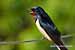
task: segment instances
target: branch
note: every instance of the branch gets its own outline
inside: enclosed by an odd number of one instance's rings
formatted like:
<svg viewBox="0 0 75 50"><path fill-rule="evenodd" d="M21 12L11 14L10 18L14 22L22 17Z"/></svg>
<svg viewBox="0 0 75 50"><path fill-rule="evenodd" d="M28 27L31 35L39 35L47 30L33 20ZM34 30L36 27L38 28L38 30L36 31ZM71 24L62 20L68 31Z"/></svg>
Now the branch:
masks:
<svg viewBox="0 0 75 50"><path fill-rule="evenodd" d="M72 35L64 35L60 37L63 39L68 38L70 38L72 37Z"/></svg>
<svg viewBox="0 0 75 50"><path fill-rule="evenodd" d="M38 40L34 39L36 40L31 40L19 41L2 41L1 40L0 45L3 45L14 44L26 43L32 42L36 42L46 39L43 37L42 39ZM63 38L61 39L72 37L72 35L65 35L60 37Z"/></svg>
<svg viewBox="0 0 75 50"><path fill-rule="evenodd" d="M1 40L0 45L3 45L14 44L26 43L32 42L36 42L46 39L44 38L43 38L39 40L34 39L36 40L31 40L19 41L8 41L10 42L6 41L2 41Z"/></svg>

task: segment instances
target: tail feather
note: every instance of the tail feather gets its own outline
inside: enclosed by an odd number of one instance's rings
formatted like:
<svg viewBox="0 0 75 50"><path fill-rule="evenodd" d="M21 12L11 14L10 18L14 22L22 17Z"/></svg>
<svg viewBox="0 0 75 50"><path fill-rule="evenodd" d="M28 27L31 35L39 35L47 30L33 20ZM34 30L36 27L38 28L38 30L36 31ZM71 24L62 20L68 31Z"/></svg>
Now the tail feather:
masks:
<svg viewBox="0 0 75 50"><path fill-rule="evenodd" d="M64 45L62 41L60 40L57 41L59 42L55 42L58 49L59 50L68 50Z"/></svg>
<svg viewBox="0 0 75 50"><path fill-rule="evenodd" d="M64 46L60 46L56 45L56 46L58 49L59 50L69 50Z"/></svg>

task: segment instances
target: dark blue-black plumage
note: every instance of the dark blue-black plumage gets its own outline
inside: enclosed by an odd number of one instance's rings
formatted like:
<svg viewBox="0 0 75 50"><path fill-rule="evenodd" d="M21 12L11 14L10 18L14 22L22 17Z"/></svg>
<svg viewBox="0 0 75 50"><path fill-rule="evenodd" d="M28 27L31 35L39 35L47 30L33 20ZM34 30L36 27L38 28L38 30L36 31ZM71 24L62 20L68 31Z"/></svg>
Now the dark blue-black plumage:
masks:
<svg viewBox="0 0 75 50"><path fill-rule="evenodd" d="M61 46L61 45L64 46L63 42L61 40L61 36L60 38L61 34L58 29L57 29L55 25L51 19L45 11L40 7L33 7L31 10L36 13L35 21L35 23L38 18L39 20L40 26L42 27L47 34L52 40L56 45ZM62 50L67 50L67 48L65 47L58 47Z"/></svg>
<svg viewBox="0 0 75 50"><path fill-rule="evenodd" d="M37 15L42 16L39 18L40 19L40 24L43 28L47 26L49 28L49 31L51 28L52 32L54 32L53 34L55 34L58 37L60 38L60 33L53 22L52 22L51 18L47 14L41 7L34 7L34 8L32 8L32 11L35 11L37 13ZM35 17L38 18L38 17ZM44 25L45 25L45 26ZM43 27L44 26L44 27Z"/></svg>

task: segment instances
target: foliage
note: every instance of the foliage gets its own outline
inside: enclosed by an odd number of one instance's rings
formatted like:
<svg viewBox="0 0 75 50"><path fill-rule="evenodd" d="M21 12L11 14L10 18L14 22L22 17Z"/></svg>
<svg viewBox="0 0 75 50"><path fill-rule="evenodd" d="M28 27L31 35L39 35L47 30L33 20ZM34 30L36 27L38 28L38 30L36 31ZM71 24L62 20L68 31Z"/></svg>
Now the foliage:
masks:
<svg viewBox="0 0 75 50"><path fill-rule="evenodd" d="M19 41L23 40L38 39L40 39L42 36L40 32L39 32L34 24L34 22L30 14L29 14L31 6L32 7L37 6L41 6L49 15L58 28L62 34L70 34L74 36L75 36L75 21L74 23L75 19L74 21L75 17L75 13L74 15L75 11L75 0L0 0L0 41L12 41L21 40ZM0 50L36 50L34 49L39 50L51 50L49 49L53 50L51 49L55 50L57 48L52 48L49 46L53 44L53 43L46 40L42 40L44 41L33 43L26 43L15 45L0 45ZM71 39L69 39L65 40L65 43L73 46L75 45L74 41L75 39L73 38ZM71 50L74 50L74 47L70 47L67 49Z"/></svg>

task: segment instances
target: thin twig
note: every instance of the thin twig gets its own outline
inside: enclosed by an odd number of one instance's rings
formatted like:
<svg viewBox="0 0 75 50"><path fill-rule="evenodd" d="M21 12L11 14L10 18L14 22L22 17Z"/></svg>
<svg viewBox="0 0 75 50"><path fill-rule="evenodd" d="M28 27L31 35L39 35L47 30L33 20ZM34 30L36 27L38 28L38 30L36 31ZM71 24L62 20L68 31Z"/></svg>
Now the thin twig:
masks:
<svg viewBox="0 0 75 50"><path fill-rule="evenodd" d="M66 38L71 38L73 36L71 35L65 35L60 37L63 39Z"/></svg>
<svg viewBox="0 0 75 50"><path fill-rule="evenodd" d="M44 38L43 38L39 40L34 39L36 40L30 40L18 41L8 41L10 42L6 41L2 41L1 40L0 45L3 45L14 44L26 43L33 42L38 42L42 40L44 40Z"/></svg>
<svg viewBox="0 0 75 50"><path fill-rule="evenodd" d="M36 40L30 40L18 41L2 41L1 40L0 45L3 45L14 44L26 43L32 42L36 42L46 39L43 37L42 39L38 40L34 39ZM72 37L72 35L65 35L60 37L63 38L61 39Z"/></svg>

